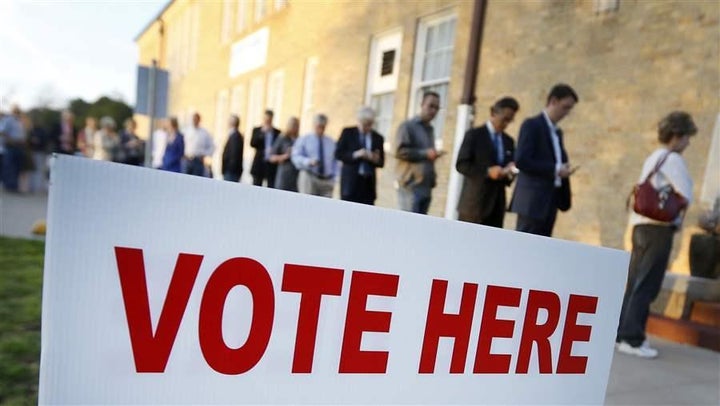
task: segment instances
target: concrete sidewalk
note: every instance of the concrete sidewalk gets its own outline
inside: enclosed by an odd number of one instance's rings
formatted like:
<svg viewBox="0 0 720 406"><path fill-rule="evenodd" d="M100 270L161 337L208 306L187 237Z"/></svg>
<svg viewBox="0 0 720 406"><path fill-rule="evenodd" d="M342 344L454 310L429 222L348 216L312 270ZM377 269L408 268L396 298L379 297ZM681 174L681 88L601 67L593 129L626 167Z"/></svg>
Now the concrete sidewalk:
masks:
<svg viewBox="0 0 720 406"><path fill-rule="evenodd" d="M606 404L611 405L720 405L720 353L670 342L658 339L651 339L651 343L660 351L660 356L653 360L642 359L615 352L607 390ZM47 195L17 195L0 192L0 235L27 238L40 238L31 234L32 224L39 219L44 219L47 206Z"/></svg>

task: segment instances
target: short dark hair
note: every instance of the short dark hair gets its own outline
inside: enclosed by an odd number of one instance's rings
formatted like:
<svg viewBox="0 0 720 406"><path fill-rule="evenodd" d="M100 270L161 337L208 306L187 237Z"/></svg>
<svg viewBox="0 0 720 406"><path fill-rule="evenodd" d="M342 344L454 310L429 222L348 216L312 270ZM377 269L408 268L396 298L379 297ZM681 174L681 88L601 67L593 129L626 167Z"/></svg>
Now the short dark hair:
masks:
<svg viewBox="0 0 720 406"><path fill-rule="evenodd" d="M658 124L658 139L661 143L666 144L670 142L675 137L686 136L691 136L697 134L697 128L690 114L683 111L674 111L665 116Z"/></svg>
<svg viewBox="0 0 720 406"><path fill-rule="evenodd" d="M439 99L440 99L440 94L434 91L425 91L423 94L422 98L421 103L424 103L427 98L433 96Z"/></svg>
<svg viewBox="0 0 720 406"><path fill-rule="evenodd" d="M179 128L178 120L177 117L173 116L169 118L170 125L174 128L176 129Z"/></svg>
<svg viewBox="0 0 720 406"><path fill-rule="evenodd" d="M560 83L553 86L547 97L546 104L550 104L550 100L554 98L559 100L568 97L572 97L576 103L579 101L579 97L575 91L572 87L564 83Z"/></svg>
<svg viewBox="0 0 720 406"><path fill-rule="evenodd" d="M264 114L269 116L272 117L274 116L274 114L273 110L269 109L266 109L264 112Z"/></svg>
<svg viewBox="0 0 720 406"><path fill-rule="evenodd" d="M519 104L517 100L511 97L503 97L495 102L491 107L491 113L500 113L504 109L508 108L516 112L519 110Z"/></svg>

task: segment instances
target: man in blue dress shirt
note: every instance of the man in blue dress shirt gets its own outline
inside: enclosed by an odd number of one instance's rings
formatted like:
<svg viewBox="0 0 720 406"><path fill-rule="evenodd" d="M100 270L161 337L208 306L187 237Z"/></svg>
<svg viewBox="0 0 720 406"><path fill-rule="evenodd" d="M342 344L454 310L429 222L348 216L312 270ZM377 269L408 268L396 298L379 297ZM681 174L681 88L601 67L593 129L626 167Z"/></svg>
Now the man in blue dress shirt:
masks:
<svg viewBox="0 0 720 406"><path fill-rule="evenodd" d="M314 132L306 135L298 139L292 149L291 158L292 162L300 172L298 178L298 189L300 193L328 197L332 197L337 171L337 162L334 157L336 144L334 140L324 134L328 119L324 114L319 114L314 117Z"/></svg>

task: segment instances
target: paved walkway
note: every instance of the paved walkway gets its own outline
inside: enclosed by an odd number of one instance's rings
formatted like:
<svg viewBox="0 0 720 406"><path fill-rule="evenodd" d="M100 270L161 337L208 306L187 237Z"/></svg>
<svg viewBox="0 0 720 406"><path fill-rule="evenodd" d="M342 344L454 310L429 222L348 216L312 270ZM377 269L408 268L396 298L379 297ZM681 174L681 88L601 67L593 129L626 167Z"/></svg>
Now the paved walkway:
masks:
<svg viewBox="0 0 720 406"><path fill-rule="evenodd" d="M674 343L658 339L651 339L651 343L659 349L660 355L657 359L649 360L641 359L623 354L615 353L607 390L606 405L720 405L720 353ZM40 238L31 234L31 226L39 219L44 219L47 205L47 195L24 196L0 192L0 235L27 238Z"/></svg>

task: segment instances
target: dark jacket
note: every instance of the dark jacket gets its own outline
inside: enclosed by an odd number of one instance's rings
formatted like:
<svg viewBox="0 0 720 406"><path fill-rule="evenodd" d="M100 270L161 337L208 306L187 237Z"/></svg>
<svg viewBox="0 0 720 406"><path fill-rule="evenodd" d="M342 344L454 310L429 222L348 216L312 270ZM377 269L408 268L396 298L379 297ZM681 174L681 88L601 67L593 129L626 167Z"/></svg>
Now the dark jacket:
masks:
<svg viewBox="0 0 720 406"><path fill-rule="evenodd" d="M234 130L229 136L223 151L222 160L222 174L229 173L236 174L241 176L243 171L243 165L244 139L241 133L236 130Z"/></svg>
<svg viewBox="0 0 720 406"><path fill-rule="evenodd" d="M513 181L511 179L493 180L486 175L489 167L498 165L503 167L514 160L515 148L514 140L508 135L502 132L503 152L503 162L498 162L497 150L486 125L471 129L466 133L458 153L456 168L464 176L463 185L457 209L462 218L472 218L479 222L491 215L494 208L498 205L506 206L505 188Z"/></svg>
<svg viewBox="0 0 720 406"><path fill-rule="evenodd" d="M555 208L565 212L571 208L571 194L569 178L564 178L557 199L554 198L556 162L550 130L543 114L525 120L521 126L515 158L515 163L520 171L515 188L510 207L511 211L521 215L540 220L548 218ZM557 129L560 144L562 163L568 162L568 157L564 147L562 131Z"/></svg>
<svg viewBox="0 0 720 406"><path fill-rule="evenodd" d="M251 175L256 176L268 177L272 175L274 177L276 170L276 165L265 161L265 134L262 130L262 127L255 127L252 131L251 142L250 144L256 151L251 168ZM272 142L269 144L272 145L280 134L280 130L276 128L272 128Z"/></svg>
<svg viewBox="0 0 720 406"><path fill-rule="evenodd" d="M370 171L369 175L373 186L369 196L357 196L365 199L373 201L377 198L376 191L376 168L384 166L384 138L378 133L371 130L371 152L378 151L380 156L379 162L375 163L362 159L357 159L353 158L353 152L366 147L361 143L359 130L356 126L343 129L335 150L335 158L343 162L341 174L341 198L344 200L354 200L349 197L356 195L360 166L361 162L367 162L370 167Z"/></svg>

